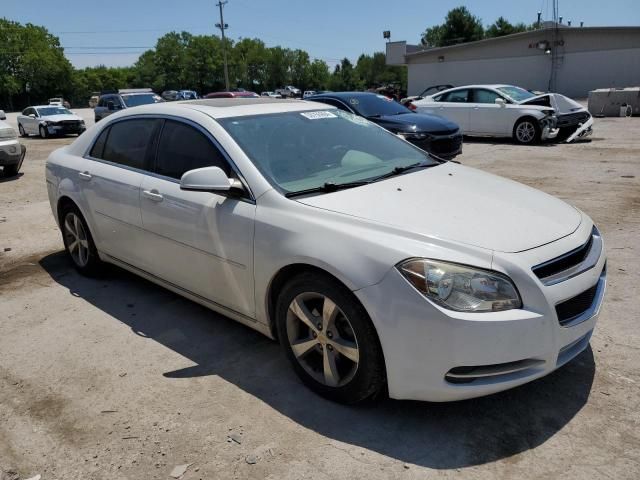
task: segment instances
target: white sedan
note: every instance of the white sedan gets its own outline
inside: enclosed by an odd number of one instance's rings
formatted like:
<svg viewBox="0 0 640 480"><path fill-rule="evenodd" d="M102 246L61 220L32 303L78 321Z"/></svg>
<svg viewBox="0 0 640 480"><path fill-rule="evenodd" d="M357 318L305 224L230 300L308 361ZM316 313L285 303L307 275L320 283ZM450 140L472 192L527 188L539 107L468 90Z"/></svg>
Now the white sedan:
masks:
<svg viewBox="0 0 640 480"><path fill-rule="evenodd" d="M508 85L471 85L449 89L412 102L418 113L427 113L441 116L457 123L461 128L465 135L479 136L512 137L517 143L530 144L543 140L555 138L557 135L555 111L552 105L541 105L526 103L537 96L521 88Z"/></svg>
<svg viewBox="0 0 640 480"><path fill-rule="evenodd" d="M580 354L589 343L604 295L606 273L603 240L588 215L556 198L517 183L467 167L437 159L363 118L314 102L267 99L218 99L145 105L109 116L70 145L51 153L45 169L50 203L71 261L82 274L97 274L104 261L124 268L280 341L296 373L313 391L336 401L355 403L388 391L391 398L448 401L485 395L511 388L548 374Z"/></svg>
<svg viewBox="0 0 640 480"><path fill-rule="evenodd" d="M18 129L21 136L38 135L43 138L55 135L75 134L79 135L83 133L86 129L84 120L64 107L59 105L43 105L27 107L17 118Z"/></svg>

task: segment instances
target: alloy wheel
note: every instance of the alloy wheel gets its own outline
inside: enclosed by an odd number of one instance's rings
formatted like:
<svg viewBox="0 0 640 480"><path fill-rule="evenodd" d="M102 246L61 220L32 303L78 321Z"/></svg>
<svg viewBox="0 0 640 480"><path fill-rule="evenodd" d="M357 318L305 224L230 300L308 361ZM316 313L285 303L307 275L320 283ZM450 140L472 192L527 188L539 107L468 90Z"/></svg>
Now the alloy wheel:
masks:
<svg viewBox="0 0 640 480"><path fill-rule="evenodd" d="M523 121L517 126L516 131L516 136L518 140L523 143L528 143L532 142L535 138L536 132L535 126L531 122L527 121Z"/></svg>
<svg viewBox="0 0 640 480"><path fill-rule="evenodd" d="M89 258L89 244L84 226L82 221L76 213L70 212L65 216L64 230L67 248L67 249L73 260L79 267L84 267L88 264Z"/></svg>
<svg viewBox="0 0 640 480"><path fill-rule="evenodd" d="M287 312L286 327L289 344L296 359L306 372L321 384L331 387L340 387L352 380L358 368L360 354L354 330L349 320L339 307L329 298L321 294L307 291L296 296L291 303Z"/></svg>

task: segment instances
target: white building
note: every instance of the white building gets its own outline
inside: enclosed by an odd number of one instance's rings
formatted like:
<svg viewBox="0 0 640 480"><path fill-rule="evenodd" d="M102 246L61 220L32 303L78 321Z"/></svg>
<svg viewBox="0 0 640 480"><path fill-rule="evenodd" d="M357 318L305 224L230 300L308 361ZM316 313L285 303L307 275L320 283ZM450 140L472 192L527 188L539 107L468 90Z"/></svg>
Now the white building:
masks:
<svg viewBox="0 0 640 480"><path fill-rule="evenodd" d="M531 90L552 91L579 98L586 97L589 91L598 88L634 86L640 85L640 27L570 27L559 24L558 28L547 28L445 47L426 48L410 45L403 41L386 43L386 60L388 65L406 65L408 69L408 95L417 95L427 87L440 84L451 84L455 86L469 84L496 83L514 84Z"/></svg>

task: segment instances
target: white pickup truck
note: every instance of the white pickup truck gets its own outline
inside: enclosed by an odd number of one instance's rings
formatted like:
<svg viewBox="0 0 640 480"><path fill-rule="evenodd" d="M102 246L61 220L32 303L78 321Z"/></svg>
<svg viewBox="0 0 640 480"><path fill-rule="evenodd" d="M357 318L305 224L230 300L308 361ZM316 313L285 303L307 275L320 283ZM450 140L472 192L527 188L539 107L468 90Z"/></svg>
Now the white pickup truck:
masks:
<svg viewBox="0 0 640 480"><path fill-rule="evenodd" d="M280 95L284 98L302 97L301 96L301 90L293 86L285 86L284 88L278 89L274 92Z"/></svg>

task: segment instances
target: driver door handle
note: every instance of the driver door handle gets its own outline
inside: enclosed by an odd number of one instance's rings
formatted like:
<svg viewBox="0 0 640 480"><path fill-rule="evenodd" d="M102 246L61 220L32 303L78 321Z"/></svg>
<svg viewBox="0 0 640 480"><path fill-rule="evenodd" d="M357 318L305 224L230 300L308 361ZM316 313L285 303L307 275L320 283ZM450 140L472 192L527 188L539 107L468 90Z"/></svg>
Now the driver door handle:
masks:
<svg viewBox="0 0 640 480"><path fill-rule="evenodd" d="M160 194L157 189L154 189L150 190L143 190L143 195L151 200L158 202L161 202L163 199L163 195Z"/></svg>
<svg viewBox="0 0 640 480"><path fill-rule="evenodd" d="M81 179L85 181L89 181L92 179L92 175L87 171L83 171L85 172L79 172L78 174Z"/></svg>

